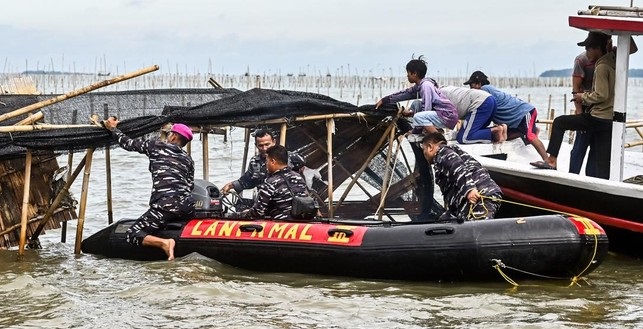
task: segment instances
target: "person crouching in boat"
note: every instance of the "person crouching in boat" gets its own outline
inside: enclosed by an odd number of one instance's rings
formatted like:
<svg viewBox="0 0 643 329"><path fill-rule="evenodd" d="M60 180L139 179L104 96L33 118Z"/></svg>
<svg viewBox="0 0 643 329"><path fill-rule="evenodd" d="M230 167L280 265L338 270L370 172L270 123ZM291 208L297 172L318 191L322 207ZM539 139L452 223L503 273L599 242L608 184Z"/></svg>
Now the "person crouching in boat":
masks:
<svg viewBox="0 0 643 329"><path fill-rule="evenodd" d="M491 178L487 170L481 166L478 161L455 145L448 145L444 136L440 133L429 133L422 139L422 147L424 155L427 161L434 166L435 180L442 192L447 209L440 219L456 218L460 221L479 219L493 219L499 208L502 197L501 189Z"/></svg>
<svg viewBox="0 0 643 329"><path fill-rule="evenodd" d="M274 145L266 150L266 164L268 175L263 184L259 186L257 198L252 207L240 213L243 217L254 218L270 217L274 219L292 219L291 213L294 196L303 197L309 196L304 178L298 173L288 167L288 151L284 146L278 145Z"/></svg>
<svg viewBox="0 0 643 329"><path fill-rule="evenodd" d="M547 160L547 154L544 145L538 136L538 129L536 126L537 110L533 105L505 92L498 89L490 83L487 76L482 71L475 71L463 85L468 85L472 89L480 89L486 91L494 97L496 102L496 110L492 117L492 121L497 124L506 124L508 129L507 136L507 140L521 137L526 144L531 144L543 160Z"/></svg>
<svg viewBox="0 0 643 329"><path fill-rule="evenodd" d="M456 138L459 144L486 143L499 143L504 142L507 138L507 125L503 124L489 127L496 109L496 105L495 98L490 94L482 90L451 86L444 86L439 89L457 108L459 118L463 120L462 126L459 129Z"/></svg>
<svg viewBox="0 0 643 329"><path fill-rule="evenodd" d="M153 186L149 204L150 208L126 231L126 240L131 244L161 248L166 254L169 260L174 259L175 240L171 239L164 239L151 235L167 222L190 216L194 213L194 200L192 196L192 191L194 187L194 163L189 154L182 149L193 137L191 129L183 124L173 124L166 141L156 140L131 139L120 131L117 127L119 121L111 117L105 122L105 127L110 130L113 138L123 149L147 155L149 159L149 169L152 175Z"/></svg>
<svg viewBox="0 0 643 329"><path fill-rule="evenodd" d="M404 111L403 116L412 116L413 134L419 134L438 131L438 129L453 129L456 125L459 119L457 110L453 103L441 93L437 87L436 81L430 78L425 77L427 70L426 61L421 56L417 59L413 59L407 63L406 68L408 81L414 85L407 89L384 97L377 102L375 106L376 111L382 106L388 104L394 104L401 101L421 98L421 101L412 103L409 110Z"/></svg>

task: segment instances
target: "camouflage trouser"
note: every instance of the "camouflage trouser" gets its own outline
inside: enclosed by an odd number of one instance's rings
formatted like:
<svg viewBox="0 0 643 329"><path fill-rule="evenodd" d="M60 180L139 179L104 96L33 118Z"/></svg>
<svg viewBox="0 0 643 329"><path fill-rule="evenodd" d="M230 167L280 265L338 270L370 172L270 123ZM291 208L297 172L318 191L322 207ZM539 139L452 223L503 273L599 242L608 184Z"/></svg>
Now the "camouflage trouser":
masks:
<svg viewBox="0 0 643 329"><path fill-rule="evenodd" d="M166 222L176 218L176 215L156 208L151 208L140 217L136 221L126 232L126 241L129 243L141 246L144 237L156 231L161 227L165 225Z"/></svg>

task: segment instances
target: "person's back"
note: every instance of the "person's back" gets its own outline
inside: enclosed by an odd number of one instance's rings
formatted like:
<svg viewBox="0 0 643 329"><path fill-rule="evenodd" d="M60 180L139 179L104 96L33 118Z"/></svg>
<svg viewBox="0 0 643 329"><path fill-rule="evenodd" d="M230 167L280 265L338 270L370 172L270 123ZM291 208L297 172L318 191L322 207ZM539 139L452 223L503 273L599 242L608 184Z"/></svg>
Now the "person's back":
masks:
<svg viewBox="0 0 643 329"><path fill-rule="evenodd" d="M494 218L502 198L502 193L499 187L491 178L487 170L480 165L475 159L455 145L447 145L444 136L438 133L426 134L422 141L423 152L426 159L429 163L434 165L435 181L442 192L444 200L447 206L447 211L440 217L446 219L454 217L460 220L467 220L487 218Z"/></svg>
<svg viewBox="0 0 643 329"><path fill-rule="evenodd" d="M275 219L290 219L291 215L293 196L307 196L305 181L301 175L288 168L284 168L268 176L265 181L260 187L252 215L260 217L266 216Z"/></svg>
<svg viewBox="0 0 643 329"><path fill-rule="evenodd" d="M498 89L492 85L488 84L483 86L480 88L493 96L496 102L496 110L492 119L493 122L507 124L509 128L517 128L527 113L534 109L534 106L512 95Z"/></svg>
<svg viewBox="0 0 643 329"><path fill-rule="evenodd" d="M586 93L582 100L592 106L589 111L592 116L602 119L612 120L614 115L614 108L615 69L616 61L614 52L608 52L598 59L595 64L595 75L592 93Z"/></svg>
<svg viewBox="0 0 643 329"><path fill-rule="evenodd" d="M270 217L274 219L290 219L293 201L293 196L308 196L307 190L304 178L299 174L290 169L287 165L288 159L288 152L283 146L275 145L267 149L266 154L266 164L269 175L259 187L257 198L253 206L245 213L252 218L261 217Z"/></svg>
<svg viewBox="0 0 643 329"><path fill-rule="evenodd" d="M456 106L459 118L463 120L456 136L457 141L462 144L481 143L488 143L492 142L497 143L505 141L507 136L507 125L502 125L489 127L496 109L496 103L494 97L486 91L475 89L451 86L445 86L440 88L440 92L444 95Z"/></svg>
<svg viewBox="0 0 643 329"><path fill-rule="evenodd" d="M446 96L456 107L458 112L458 117L462 119L473 110L478 108L490 95L488 92L481 90L461 87L449 86L444 86L439 89L445 97Z"/></svg>
<svg viewBox="0 0 643 329"><path fill-rule="evenodd" d="M149 204L152 207L158 207L166 211L173 212L188 213L193 209L194 201L192 197L192 192L194 185L194 163L190 156L179 146L159 140L130 139L116 128L113 131L119 143L125 150L138 152L147 155L149 159L149 170L152 176L152 189Z"/></svg>
<svg viewBox="0 0 643 329"><path fill-rule="evenodd" d="M149 204L150 208L133 223L125 232L126 241L134 245L156 247L162 249L170 260L174 259L174 248L176 243L173 238L163 238L152 235L164 226L167 222L181 219L190 216L194 211L194 199L191 193L194 186L194 164L190 156L182 148L193 139L191 128L183 124L173 124L165 141L137 139L131 139L120 131L117 127L119 121L113 116L103 122L105 128L111 131L112 136L123 149L147 155L149 159L149 169L152 175L153 186Z"/></svg>
<svg viewBox="0 0 643 329"><path fill-rule="evenodd" d="M457 217L466 218L469 214L469 209L471 205L466 196L466 191L472 188L476 188L481 195L491 196L494 195L501 195L501 190L497 184L492 180L487 170L481 166L479 162L462 150L456 145L445 145L438 153L436 157L434 170L435 172L435 181L443 192L445 201L449 206L450 211Z"/></svg>

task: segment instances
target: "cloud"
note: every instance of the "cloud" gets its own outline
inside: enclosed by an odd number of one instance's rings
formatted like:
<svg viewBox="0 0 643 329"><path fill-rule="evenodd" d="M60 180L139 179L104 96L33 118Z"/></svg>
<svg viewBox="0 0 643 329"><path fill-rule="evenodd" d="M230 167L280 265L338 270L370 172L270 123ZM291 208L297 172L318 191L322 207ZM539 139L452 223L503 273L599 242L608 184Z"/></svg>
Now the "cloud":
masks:
<svg viewBox="0 0 643 329"><path fill-rule="evenodd" d="M441 74L459 74L474 68L486 68L491 72L532 75L546 69L568 67L579 50L574 43L583 38L586 32L569 27L566 19L584 6L573 2L547 0L527 2L510 0L428 2L424 0L410 0L401 4L385 4L369 1L310 0L306 1L282 0L275 2L252 0L227 1L221 0L117 0L98 2L76 0L52 1L24 0L3 8L3 24L0 28L5 58L11 68L22 70L27 62L32 65L52 62L52 58L65 58L66 63L76 63L78 68L93 71L98 58L106 58L111 71L157 63L164 70L176 71L176 67L206 72L211 61L216 72L244 73L248 67L259 72L312 70L326 72L350 65L351 71L399 74L412 54L424 54L430 59L430 69ZM631 57L631 67L643 66L639 55ZM623 5L616 0L610 0L615 5Z"/></svg>

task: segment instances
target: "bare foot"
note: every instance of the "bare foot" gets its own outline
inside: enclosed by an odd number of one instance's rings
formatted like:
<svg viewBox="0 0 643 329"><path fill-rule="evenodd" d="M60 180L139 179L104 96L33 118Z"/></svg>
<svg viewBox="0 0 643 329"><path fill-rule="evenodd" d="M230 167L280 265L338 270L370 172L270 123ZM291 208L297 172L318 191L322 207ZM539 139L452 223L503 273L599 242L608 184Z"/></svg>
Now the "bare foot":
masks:
<svg viewBox="0 0 643 329"><path fill-rule="evenodd" d="M174 252L175 244L176 244L174 239L165 239L164 243L163 244L163 249L168 257L168 261L173 260L174 258Z"/></svg>
<svg viewBox="0 0 643 329"><path fill-rule="evenodd" d="M492 137L492 141L495 145L496 144L503 142L503 127L500 125L499 125L491 128Z"/></svg>
<svg viewBox="0 0 643 329"><path fill-rule="evenodd" d="M507 140L508 136L507 130L508 132L508 126L505 124L501 124L500 127L502 128L502 132L501 139L500 138L499 142L503 142Z"/></svg>

